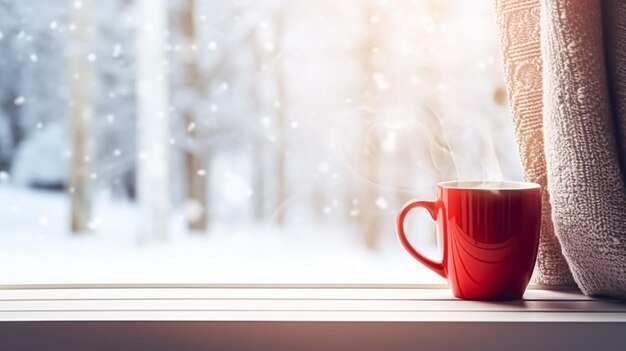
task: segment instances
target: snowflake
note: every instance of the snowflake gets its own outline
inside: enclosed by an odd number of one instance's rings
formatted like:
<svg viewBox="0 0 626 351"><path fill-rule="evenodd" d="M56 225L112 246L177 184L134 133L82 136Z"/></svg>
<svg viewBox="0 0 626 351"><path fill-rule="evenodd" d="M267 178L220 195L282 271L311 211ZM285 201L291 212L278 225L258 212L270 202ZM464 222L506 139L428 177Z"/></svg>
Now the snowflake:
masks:
<svg viewBox="0 0 626 351"><path fill-rule="evenodd" d="M202 169L199 169L197 172L198 175L202 177L206 176L207 172L206 174L206 170Z"/></svg>
<svg viewBox="0 0 626 351"><path fill-rule="evenodd" d="M9 174L5 171L0 171L0 182L6 182L9 178Z"/></svg>
<svg viewBox="0 0 626 351"><path fill-rule="evenodd" d="M225 200L229 203L233 204L237 204L241 203L253 195L253 191L251 188L249 183L242 177L229 171L224 172L220 181L222 185L220 188L221 194Z"/></svg>
<svg viewBox="0 0 626 351"><path fill-rule="evenodd" d="M83 5L82 1L74 1L73 5L75 9L80 9L84 6Z"/></svg>
<svg viewBox="0 0 626 351"><path fill-rule="evenodd" d="M97 56L93 53L91 53L87 56L87 60L90 62L93 62L97 60Z"/></svg>
<svg viewBox="0 0 626 351"><path fill-rule="evenodd" d="M390 88L390 84L386 77L381 73L375 72L372 76L373 79L376 86L377 90L382 91L388 90Z"/></svg>
<svg viewBox="0 0 626 351"><path fill-rule="evenodd" d="M323 162L319 164L318 165L317 169L319 173L324 174L328 174L329 170L330 170L330 166L328 163L324 162Z"/></svg>
<svg viewBox="0 0 626 351"><path fill-rule="evenodd" d="M42 215L41 217L40 215L39 222L40 226L45 227L47 227L49 223L49 220L47 216L46 215Z"/></svg>
<svg viewBox="0 0 626 351"><path fill-rule="evenodd" d="M33 54L30 55L30 60L33 62L38 62L38 57L37 55L33 53Z"/></svg>
<svg viewBox="0 0 626 351"><path fill-rule="evenodd" d="M87 223L87 227L91 230L96 230L101 225L101 221L98 217L92 219Z"/></svg>
<svg viewBox="0 0 626 351"><path fill-rule="evenodd" d="M121 48L120 44L115 44L112 51L112 56L115 58L119 57L121 54Z"/></svg>
<svg viewBox="0 0 626 351"><path fill-rule="evenodd" d="M187 200L184 204L184 212L185 216L188 221L194 222L200 219L201 219L203 212L203 208L204 208L200 202L196 200Z"/></svg>
<svg viewBox="0 0 626 351"><path fill-rule="evenodd" d="M376 201L376 205L379 209L383 210L387 208L388 207L388 203L386 199L385 198L381 196Z"/></svg>
<svg viewBox="0 0 626 351"><path fill-rule="evenodd" d="M24 104L26 100L25 97L21 96L19 96L14 100L14 104L20 106L18 105L22 105Z"/></svg>

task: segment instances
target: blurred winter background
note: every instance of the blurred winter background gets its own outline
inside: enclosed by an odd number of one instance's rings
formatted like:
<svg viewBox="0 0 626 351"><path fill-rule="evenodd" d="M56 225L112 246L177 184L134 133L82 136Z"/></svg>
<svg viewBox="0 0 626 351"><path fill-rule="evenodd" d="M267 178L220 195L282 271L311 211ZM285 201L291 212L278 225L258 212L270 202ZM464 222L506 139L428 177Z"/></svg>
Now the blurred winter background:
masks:
<svg viewBox="0 0 626 351"><path fill-rule="evenodd" d="M394 224L396 210L411 197L433 198L436 182L452 179L521 179L521 172L506 104L491 1L442 0L238 0L0 0L0 283L401 283L442 282L407 255L396 240ZM437 258L434 225L425 213L417 211L408 224L414 244Z"/></svg>

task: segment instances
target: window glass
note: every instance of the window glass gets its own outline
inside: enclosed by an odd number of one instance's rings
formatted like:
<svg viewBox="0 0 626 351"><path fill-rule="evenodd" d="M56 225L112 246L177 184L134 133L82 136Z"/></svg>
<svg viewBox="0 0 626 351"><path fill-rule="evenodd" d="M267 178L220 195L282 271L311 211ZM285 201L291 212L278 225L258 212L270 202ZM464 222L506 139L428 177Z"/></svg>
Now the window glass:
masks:
<svg viewBox="0 0 626 351"><path fill-rule="evenodd" d="M437 181L461 179L522 179L507 105L491 1L457 0L233 1L213 0L0 0L0 283L430 283L443 281L409 257L395 238L394 221L399 206L413 198L432 198ZM425 212L416 212L407 223L414 243L434 258L438 257L434 224Z"/></svg>

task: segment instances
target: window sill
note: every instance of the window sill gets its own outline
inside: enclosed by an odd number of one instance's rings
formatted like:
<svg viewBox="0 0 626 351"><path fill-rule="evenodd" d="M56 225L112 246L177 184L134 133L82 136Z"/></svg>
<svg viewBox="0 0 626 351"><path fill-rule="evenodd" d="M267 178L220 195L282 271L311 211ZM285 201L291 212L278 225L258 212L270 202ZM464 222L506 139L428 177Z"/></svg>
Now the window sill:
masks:
<svg viewBox="0 0 626 351"><path fill-rule="evenodd" d="M117 285L95 286L91 285L45 286L0 286L0 321L66 321L75 320L104 321L108 320L229 321L387 321L488 322L626 322L626 305L623 301L589 298L574 290L547 290L535 288L528 289L522 301L496 302L465 301L454 298L445 286L412 286L408 285L388 286L331 285L268 286L172 285L143 285L139 286Z"/></svg>
<svg viewBox="0 0 626 351"><path fill-rule="evenodd" d="M532 288L526 292L524 300L508 302L459 301L443 286L318 286L221 286L217 285L115 286L0 286L0 339L11 345L27 346L18 349L55 349L94 349L93 343L106 333L115 343L106 343L106 349L158 349L210 348L219 345L221 349L348 349L344 345L353 345L360 350L389 349L414 349L417 341L422 347L477 349L484 348L511 349L511 341L521 349L587 349L602 346L604 350L622 349L626 333L626 303L622 301L589 298L576 291ZM76 339L67 339L62 335L73 335Z"/></svg>

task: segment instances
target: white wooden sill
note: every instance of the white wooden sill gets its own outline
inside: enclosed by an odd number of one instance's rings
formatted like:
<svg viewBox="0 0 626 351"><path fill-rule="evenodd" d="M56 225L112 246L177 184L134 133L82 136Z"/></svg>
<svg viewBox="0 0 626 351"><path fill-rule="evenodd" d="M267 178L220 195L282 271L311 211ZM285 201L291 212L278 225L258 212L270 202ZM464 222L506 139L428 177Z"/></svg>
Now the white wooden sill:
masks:
<svg viewBox="0 0 626 351"><path fill-rule="evenodd" d="M0 321L63 321L76 320L103 321L107 320L236 321L461 321L475 322L486 321L511 322L626 322L626 305L623 301L589 298L574 290L547 290L532 288L527 291L522 301L496 302L465 301L454 298L445 286L361 286L355 285L343 286L301 285L297 286L195 285L154 285L142 286L114 285L100 286L88 285L52 286L32 285L28 286L5 286L0 289Z"/></svg>
<svg viewBox="0 0 626 351"><path fill-rule="evenodd" d="M313 349L344 346L372 338L371 342L358 346L361 350L380 349L380 342L393 344L397 350L414 345L418 337L421 346L458 347L468 349L488 347L514 349L509 343L541 350L543 346L573 349L583 346L601 345L603 349L624 349L626 341L626 303L622 301L589 298L574 290L546 290L535 287L527 290L523 300L506 302L463 301L453 298L448 289L442 286L319 286L285 286L157 285L125 286L120 285L52 286L0 286L0 345L21 345L25 338L32 342L41 341L44 348L95 347L88 342L102 333L120 339L135 328L140 331L155 328L147 345L133 341L134 349L159 349L173 337L192 333L184 340L198 342L189 347L209 347L217 342L221 349L240 349L247 344L277 349L307 345ZM66 333L84 336L86 344L68 345L68 339L54 339ZM294 344L289 344L289 335L302 335ZM463 342L463 338L474 338L472 343ZM124 345L107 345L122 350Z"/></svg>

